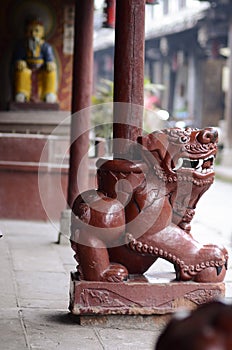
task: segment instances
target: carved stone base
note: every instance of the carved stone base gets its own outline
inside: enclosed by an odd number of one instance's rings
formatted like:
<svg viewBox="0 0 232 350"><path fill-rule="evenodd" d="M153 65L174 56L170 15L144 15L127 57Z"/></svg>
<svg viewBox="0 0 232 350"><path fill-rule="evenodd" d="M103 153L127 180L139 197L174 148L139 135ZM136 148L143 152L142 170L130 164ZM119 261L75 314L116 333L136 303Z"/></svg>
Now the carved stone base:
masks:
<svg viewBox="0 0 232 350"><path fill-rule="evenodd" d="M129 281L119 283L101 282L97 282L78 280L75 273L71 273L70 298L70 304L69 308L72 313L76 315L163 315L173 313L180 307L184 307L188 309L194 309L197 305L223 297L225 294L225 287L224 283L206 283L184 282L178 282L172 281L176 275L172 273L166 274L160 274L158 278L153 278L149 281L146 277L136 276L130 276Z"/></svg>

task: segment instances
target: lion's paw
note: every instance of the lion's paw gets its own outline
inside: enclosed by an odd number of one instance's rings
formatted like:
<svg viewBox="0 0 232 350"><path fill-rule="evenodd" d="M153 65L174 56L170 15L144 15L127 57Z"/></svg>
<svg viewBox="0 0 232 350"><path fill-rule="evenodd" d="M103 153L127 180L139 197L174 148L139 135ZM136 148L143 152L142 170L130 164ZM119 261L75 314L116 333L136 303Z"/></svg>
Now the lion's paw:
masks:
<svg viewBox="0 0 232 350"><path fill-rule="evenodd" d="M195 256L197 258L194 263L189 265L179 264L175 264L176 275L176 279L180 281L187 281L192 280L196 282L204 283L208 282L213 283L223 282L225 276L228 262L228 252L224 247L220 247L215 245L208 244L203 246Z"/></svg>
<svg viewBox="0 0 232 350"><path fill-rule="evenodd" d="M113 282L118 283L127 280L128 276L128 272L126 268L122 265L121 264L117 264L111 263L107 269L103 272L101 276L102 276L101 280L104 281L109 282Z"/></svg>

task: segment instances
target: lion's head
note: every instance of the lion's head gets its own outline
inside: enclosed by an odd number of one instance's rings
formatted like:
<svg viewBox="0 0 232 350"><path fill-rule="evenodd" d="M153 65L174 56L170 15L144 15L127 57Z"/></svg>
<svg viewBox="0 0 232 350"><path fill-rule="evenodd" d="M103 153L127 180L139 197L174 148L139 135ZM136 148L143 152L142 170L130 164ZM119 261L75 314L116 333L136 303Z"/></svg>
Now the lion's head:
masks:
<svg viewBox="0 0 232 350"><path fill-rule="evenodd" d="M188 128L184 130L177 128L171 128L153 132L153 133L138 138L139 143L143 145L145 149L143 157L153 166L156 173L163 181L171 182L182 181L189 181L199 186L211 182L214 175L214 171L213 167L217 149L218 133L214 128L196 129ZM149 151L149 155L152 155L154 159L151 158L145 150Z"/></svg>
<svg viewBox="0 0 232 350"><path fill-rule="evenodd" d="M143 146L142 157L159 179L166 183L166 186L170 195L170 199L173 209L174 217L173 221L186 230L190 230L189 224L193 217L195 208L198 201L201 196L209 187L213 183L214 177L214 162L217 151L218 132L211 127L203 129L199 129L185 128L187 129L172 128L154 132L145 136L139 137L138 142Z"/></svg>

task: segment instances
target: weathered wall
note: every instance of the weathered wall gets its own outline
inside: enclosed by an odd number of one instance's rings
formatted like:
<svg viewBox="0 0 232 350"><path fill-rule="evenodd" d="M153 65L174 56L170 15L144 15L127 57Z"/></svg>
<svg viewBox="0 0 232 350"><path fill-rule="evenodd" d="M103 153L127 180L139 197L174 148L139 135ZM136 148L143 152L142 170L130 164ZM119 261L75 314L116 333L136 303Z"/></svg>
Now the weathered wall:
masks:
<svg viewBox="0 0 232 350"><path fill-rule="evenodd" d="M66 195L67 197L68 171L68 153L69 141L66 136L58 135L43 135L27 134L5 133L0 135L0 218L10 219L31 220L38 220L47 221L48 219L58 221L62 212L67 206ZM96 177L95 158L89 158L89 188L96 188Z"/></svg>

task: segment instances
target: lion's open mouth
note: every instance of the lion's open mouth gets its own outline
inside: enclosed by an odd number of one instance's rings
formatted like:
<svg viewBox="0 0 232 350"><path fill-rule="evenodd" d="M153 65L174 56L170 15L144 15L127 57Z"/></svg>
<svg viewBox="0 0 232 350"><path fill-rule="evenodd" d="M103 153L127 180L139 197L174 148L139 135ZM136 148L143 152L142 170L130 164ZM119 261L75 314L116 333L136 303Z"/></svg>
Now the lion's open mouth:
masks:
<svg viewBox="0 0 232 350"><path fill-rule="evenodd" d="M186 158L182 158L180 157L177 162L177 163L173 169L173 171L176 171L182 169L194 169L194 171L195 171L202 174L207 174L214 171L214 160L215 158L212 154L211 156L201 159L196 160L194 159Z"/></svg>

